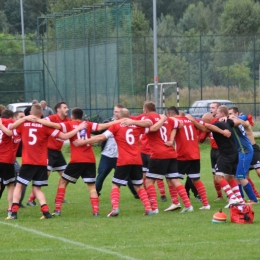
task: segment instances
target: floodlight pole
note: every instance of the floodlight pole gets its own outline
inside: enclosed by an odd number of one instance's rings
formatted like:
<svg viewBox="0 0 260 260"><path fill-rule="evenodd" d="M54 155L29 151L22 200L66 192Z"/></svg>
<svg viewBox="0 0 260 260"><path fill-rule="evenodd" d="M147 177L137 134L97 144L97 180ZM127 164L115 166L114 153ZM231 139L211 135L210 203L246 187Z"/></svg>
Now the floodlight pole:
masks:
<svg viewBox="0 0 260 260"><path fill-rule="evenodd" d="M22 0L20 0L20 4L21 20L21 26L22 36L22 40L23 56L23 68L25 72L27 68L26 63L25 55L26 55L25 43L24 32L24 23L23 8L23 4ZM24 73L24 84L25 82L24 91L27 87L27 83L26 76ZM25 90L24 92L24 99L26 99Z"/></svg>
<svg viewBox="0 0 260 260"><path fill-rule="evenodd" d="M158 107L158 73L157 56L157 15L156 4L156 0L153 0L153 31L154 49L154 100L156 108Z"/></svg>
<svg viewBox="0 0 260 260"><path fill-rule="evenodd" d="M20 6L21 18L21 22L22 38L22 43L23 51L23 55L25 55L25 47L24 32L24 24L23 9L23 4L22 0L20 0Z"/></svg>

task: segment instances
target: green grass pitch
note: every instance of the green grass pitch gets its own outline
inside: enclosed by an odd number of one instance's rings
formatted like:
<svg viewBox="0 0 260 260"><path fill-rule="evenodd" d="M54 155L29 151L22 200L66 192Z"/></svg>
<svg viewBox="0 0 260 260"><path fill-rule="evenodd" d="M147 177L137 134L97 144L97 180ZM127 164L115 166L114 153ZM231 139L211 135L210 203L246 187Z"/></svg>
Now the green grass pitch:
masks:
<svg viewBox="0 0 260 260"><path fill-rule="evenodd" d="M80 179L76 185L68 184L66 198L70 203L63 205L62 216L46 220L39 220L41 215L39 206L20 209L18 213L18 219L13 221L6 221L6 191L0 202L0 231L1 235L0 252L1 259L94 259L102 260L117 259L165 259L198 260L249 259L259 259L260 225L260 205L254 205L255 217L254 225L241 225L230 223L229 210L224 208L224 212L228 215L228 224L211 224L213 214L226 205L226 201L214 202L216 194L213 186L209 155L210 149L209 144L202 144L201 149L201 179L205 185L212 210L199 210L201 203L196 201L191 193L191 200L195 210L191 213L180 214L179 211L169 212L163 212L171 203L167 187L166 186L167 202L160 202L158 197L160 214L152 216L143 216L144 210L140 200L134 199L127 187L121 187L120 216L113 218L107 218L107 213L111 210L110 195L112 172L105 181L100 200L100 217L92 217L89 195L86 186ZM54 209L54 201L58 179L58 173L54 172L50 177L48 187L43 188L51 211ZM260 189L260 180L252 170L251 175L257 188ZM97 165L100 157L99 147L95 147L95 152L97 156ZM28 186L24 203L25 205L32 186ZM64 148L67 161L69 158L68 149Z"/></svg>

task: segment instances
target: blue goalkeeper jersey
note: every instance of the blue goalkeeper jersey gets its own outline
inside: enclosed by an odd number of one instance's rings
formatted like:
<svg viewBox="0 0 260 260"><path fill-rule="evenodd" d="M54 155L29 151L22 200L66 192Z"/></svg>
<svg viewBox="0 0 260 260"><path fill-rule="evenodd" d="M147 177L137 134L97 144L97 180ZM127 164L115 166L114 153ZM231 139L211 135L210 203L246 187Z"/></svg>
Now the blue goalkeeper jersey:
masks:
<svg viewBox="0 0 260 260"><path fill-rule="evenodd" d="M235 138L235 142L238 148L238 152L241 153L245 154L251 152L253 152L253 148L251 143L246 134L243 126L241 125L240 125L232 128L232 129L234 133Z"/></svg>

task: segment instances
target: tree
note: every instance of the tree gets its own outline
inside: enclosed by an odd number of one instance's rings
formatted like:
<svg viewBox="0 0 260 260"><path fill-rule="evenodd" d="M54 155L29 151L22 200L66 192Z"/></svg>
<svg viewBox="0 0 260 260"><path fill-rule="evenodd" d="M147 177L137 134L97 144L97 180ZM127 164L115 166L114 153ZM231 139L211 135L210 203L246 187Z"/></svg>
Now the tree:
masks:
<svg viewBox="0 0 260 260"><path fill-rule="evenodd" d="M72 10L72 8L79 8L79 7L91 5L100 3L100 1L96 0L55 0L53 1L49 0L48 8L48 12L51 13L62 12L65 10Z"/></svg>
<svg viewBox="0 0 260 260"><path fill-rule="evenodd" d="M256 3L252 0L228 0L224 6L224 11L221 16L221 29L222 33L227 34L254 34L259 32L260 26L260 5L258 2Z"/></svg>
<svg viewBox="0 0 260 260"><path fill-rule="evenodd" d="M143 36L148 35L149 29L149 21L147 20L146 19L144 14L140 9L138 4L134 4L132 8L132 30L133 36Z"/></svg>
<svg viewBox="0 0 260 260"><path fill-rule="evenodd" d="M8 20L4 12L2 11L0 11L0 32L7 33L9 32L9 27Z"/></svg>
<svg viewBox="0 0 260 260"><path fill-rule="evenodd" d="M187 31L194 28L197 33L201 34L207 34L210 28L209 25L210 25L211 13L211 9L210 11L209 7L205 7L203 3L201 2L200 2L196 5L191 3L185 11L183 17L180 21L178 25L179 29L183 31Z"/></svg>
<svg viewBox="0 0 260 260"><path fill-rule="evenodd" d="M252 88L253 84L253 81L250 76L250 69L247 62L244 62L240 64L236 63L228 67L229 66L218 67L217 70L218 72L223 73L223 74L226 78L230 79L230 82L232 82L237 85L242 90L244 90Z"/></svg>
<svg viewBox="0 0 260 260"><path fill-rule="evenodd" d="M23 7L24 25L25 33L33 33L37 31L37 17L41 15L41 13L46 13L46 1L36 0L24 0L23 3ZM3 10L8 20L9 26L9 32L13 34L21 34L21 18L20 1L18 0L10 0L5 2Z"/></svg>

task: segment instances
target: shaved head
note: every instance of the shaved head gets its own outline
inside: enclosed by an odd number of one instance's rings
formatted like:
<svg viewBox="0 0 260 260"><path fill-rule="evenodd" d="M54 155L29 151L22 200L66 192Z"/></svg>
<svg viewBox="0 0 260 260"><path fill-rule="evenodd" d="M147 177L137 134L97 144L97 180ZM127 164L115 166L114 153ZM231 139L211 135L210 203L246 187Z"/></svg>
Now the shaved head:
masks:
<svg viewBox="0 0 260 260"><path fill-rule="evenodd" d="M210 113L205 113L202 117L202 121L206 123L210 123L213 117L214 116Z"/></svg>
<svg viewBox="0 0 260 260"><path fill-rule="evenodd" d="M119 113L119 117L122 118L129 118L130 117L130 113L128 109L127 108L124 108L120 109Z"/></svg>

